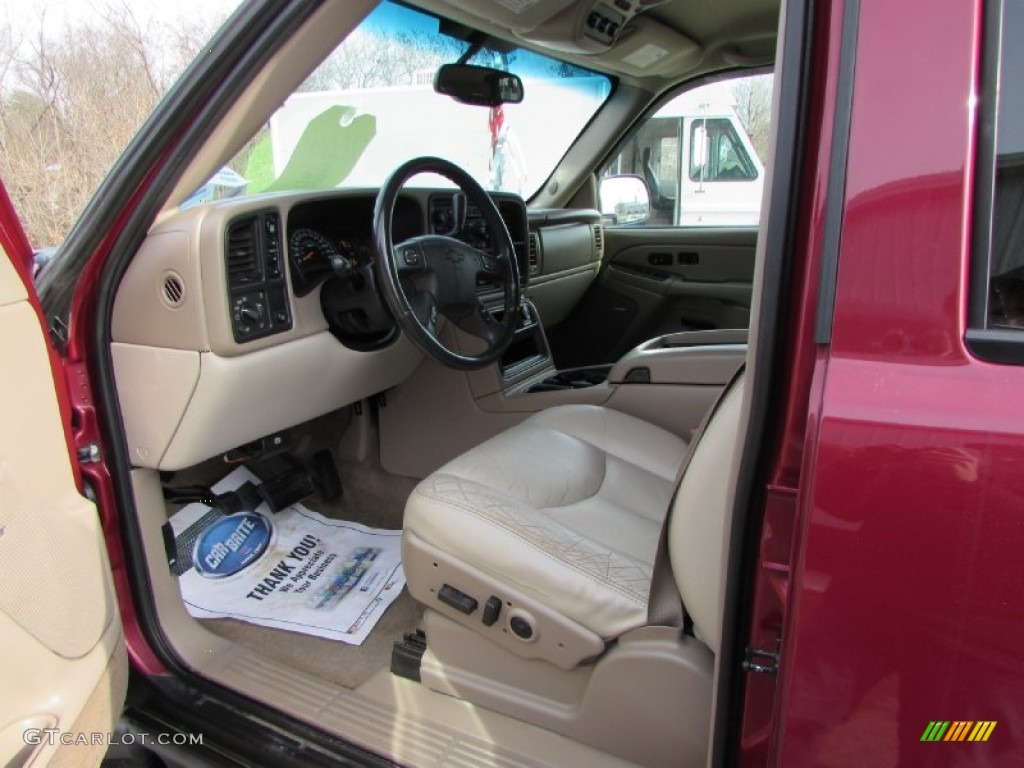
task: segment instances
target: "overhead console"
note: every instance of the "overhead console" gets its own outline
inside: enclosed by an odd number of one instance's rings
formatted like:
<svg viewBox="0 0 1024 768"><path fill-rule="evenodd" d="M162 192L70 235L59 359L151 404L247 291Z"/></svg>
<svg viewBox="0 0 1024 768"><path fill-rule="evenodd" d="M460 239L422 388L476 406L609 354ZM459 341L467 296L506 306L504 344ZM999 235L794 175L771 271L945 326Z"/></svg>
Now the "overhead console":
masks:
<svg viewBox="0 0 1024 768"><path fill-rule="evenodd" d="M544 24L525 30L511 26L513 33L528 43L557 52L592 56L596 62L606 62L617 70L638 76L655 75L684 71L698 63L704 52L699 44L645 12L667 0L593 0L588 3L575 3L552 15Z"/></svg>
<svg viewBox="0 0 1024 768"><path fill-rule="evenodd" d="M665 2L662 0L600 0L591 5L586 13L586 18L581 29L583 36L609 47L614 43L628 21L647 7Z"/></svg>

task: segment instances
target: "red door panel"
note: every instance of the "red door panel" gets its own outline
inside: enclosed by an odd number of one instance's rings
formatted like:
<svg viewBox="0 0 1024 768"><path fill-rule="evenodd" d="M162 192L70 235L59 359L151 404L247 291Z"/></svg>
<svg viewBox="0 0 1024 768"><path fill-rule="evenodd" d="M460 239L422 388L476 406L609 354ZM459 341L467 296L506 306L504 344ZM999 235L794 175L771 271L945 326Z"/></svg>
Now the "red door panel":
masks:
<svg viewBox="0 0 1024 768"><path fill-rule="evenodd" d="M843 228L831 348L822 361L824 380L816 441L805 461L799 504L802 538L793 574L781 671L775 765L1024 766L1024 667L1015 648L1024 612L1024 413L1018 395L1024 391L1024 368L992 365L973 359L964 346L974 147L973 98L977 73L980 7L969 2L944 6L940 14L929 2L864 0L861 10ZM987 742L924 742L922 737L931 721L997 721Z"/></svg>

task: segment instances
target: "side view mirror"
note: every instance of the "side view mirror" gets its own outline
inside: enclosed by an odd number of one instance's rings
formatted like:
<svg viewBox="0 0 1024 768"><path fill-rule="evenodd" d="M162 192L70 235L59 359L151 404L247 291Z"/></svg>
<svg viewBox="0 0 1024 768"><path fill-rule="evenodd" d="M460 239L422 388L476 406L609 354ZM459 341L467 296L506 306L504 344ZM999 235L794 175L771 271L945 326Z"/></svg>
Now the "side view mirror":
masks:
<svg viewBox="0 0 1024 768"><path fill-rule="evenodd" d="M477 106L495 107L507 103L520 103L525 95L521 79L516 75L497 69L465 64L446 64L439 68L434 79L434 92L448 96L462 103Z"/></svg>
<svg viewBox="0 0 1024 768"><path fill-rule="evenodd" d="M642 224L649 218L651 210L651 196L646 181L639 175L613 175L600 179L599 192L601 214L612 218L612 222L617 225Z"/></svg>
<svg viewBox="0 0 1024 768"><path fill-rule="evenodd" d="M693 165L699 167L707 167L709 159L709 144L707 138L707 131L705 125L702 124L695 127L693 134L693 138L692 155L694 159Z"/></svg>

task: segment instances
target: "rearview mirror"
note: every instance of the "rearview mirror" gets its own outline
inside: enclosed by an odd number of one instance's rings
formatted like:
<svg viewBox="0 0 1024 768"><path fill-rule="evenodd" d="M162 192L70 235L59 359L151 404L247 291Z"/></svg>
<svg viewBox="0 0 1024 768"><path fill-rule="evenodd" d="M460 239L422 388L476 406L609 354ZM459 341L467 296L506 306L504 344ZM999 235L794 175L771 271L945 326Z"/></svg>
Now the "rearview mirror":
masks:
<svg viewBox="0 0 1024 768"><path fill-rule="evenodd" d="M703 121L701 125L694 127L693 137L692 156L695 160L691 163L695 167L700 167L707 166L709 158L709 148L707 138L707 131Z"/></svg>
<svg viewBox="0 0 1024 768"><path fill-rule="evenodd" d="M524 92L522 81L518 76L501 70L473 65L461 64L447 64L441 66L435 75L434 84L435 92L449 96L459 102L470 105L494 107L507 103L519 103L523 100Z"/></svg>

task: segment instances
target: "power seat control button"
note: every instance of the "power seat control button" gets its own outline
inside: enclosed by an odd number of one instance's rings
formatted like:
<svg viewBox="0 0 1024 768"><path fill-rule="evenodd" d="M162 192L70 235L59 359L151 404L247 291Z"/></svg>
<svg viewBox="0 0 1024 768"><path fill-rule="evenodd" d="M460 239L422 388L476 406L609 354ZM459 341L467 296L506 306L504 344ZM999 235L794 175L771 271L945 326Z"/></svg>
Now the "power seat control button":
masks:
<svg viewBox="0 0 1024 768"><path fill-rule="evenodd" d="M502 600L495 596L491 596L486 602L483 609L482 618L482 623L486 626L490 627L496 622L500 614L502 606Z"/></svg>
<svg viewBox="0 0 1024 768"><path fill-rule="evenodd" d="M533 627L526 619L520 616L513 616L509 622L510 629L518 637L523 640L528 640L532 638L533 634Z"/></svg>
<svg viewBox="0 0 1024 768"><path fill-rule="evenodd" d="M476 599L445 583L437 594L439 600L453 608L467 615L471 614L476 610L478 603Z"/></svg>

